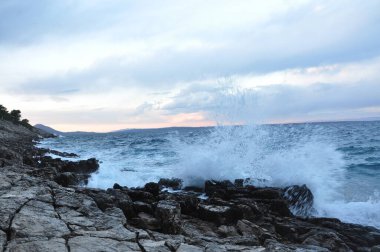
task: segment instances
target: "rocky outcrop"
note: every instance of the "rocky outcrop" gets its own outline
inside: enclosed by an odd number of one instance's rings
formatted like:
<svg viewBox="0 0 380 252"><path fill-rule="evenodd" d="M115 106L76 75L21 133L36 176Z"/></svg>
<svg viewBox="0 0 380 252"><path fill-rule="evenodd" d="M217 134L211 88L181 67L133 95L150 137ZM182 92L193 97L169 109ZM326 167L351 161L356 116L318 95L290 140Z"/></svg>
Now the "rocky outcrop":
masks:
<svg viewBox="0 0 380 252"><path fill-rule="evenodd" d="M12 137L1 137L7 134L0 129L0 250L5 251L378 251L380 244L380 231L372 227L343 223L337 219L312 217L313 196L310 190L304 185L285 188L261 188L250 185L244 186L243 180L229 181L206 181L203 188L190 188L181 191L182 181L175 179L163 179L158 183L149 183L141 188L131 188L115 184L113 188L105 190L80 187L92 172L97 170L97 163L95 159L73 162L45 157L46 150L41 150L34 148L32 140L39 137L34 133L11 133Z"/></svg>

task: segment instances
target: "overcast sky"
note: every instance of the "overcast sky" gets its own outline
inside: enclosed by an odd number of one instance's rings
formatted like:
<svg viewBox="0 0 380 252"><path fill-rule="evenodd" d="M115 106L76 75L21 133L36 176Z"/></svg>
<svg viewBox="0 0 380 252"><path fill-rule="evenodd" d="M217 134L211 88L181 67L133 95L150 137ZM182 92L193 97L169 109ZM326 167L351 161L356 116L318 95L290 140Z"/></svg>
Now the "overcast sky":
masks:
<svg viewBox="0 0 380 252"><path fill-rule="evenodd" d="M32 123L41 123L63 130L83 130L106 131L124 128L213 125L217 121L242 122L292 122L380 117L380 0L320 0L316 1L268 0L264 1L240 0L197 0L181 1L175 0L147 1L107 0L71 0L49 1L1 0L0 5L0 103L11 109L20 109Z"/></svg>

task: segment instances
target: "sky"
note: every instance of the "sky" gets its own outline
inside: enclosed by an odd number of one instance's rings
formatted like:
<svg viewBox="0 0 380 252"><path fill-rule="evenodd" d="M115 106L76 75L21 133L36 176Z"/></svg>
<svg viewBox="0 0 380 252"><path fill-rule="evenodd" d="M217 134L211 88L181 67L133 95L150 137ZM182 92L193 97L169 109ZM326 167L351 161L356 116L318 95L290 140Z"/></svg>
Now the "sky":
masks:
<svg viewBox="0 0 380 252"><path fill-rule="evenodd" d="M272 123L355 119L380 117L380 0L336 0L268 0L264 1L244 0L160 0L141 0L137 1L119 0L71 0L49 1L1 0L0 5L0 103L10 109L20 109L24 117L30 120L32 124L41 123L63 131L85 130L102 132L126 128L150 128L176 126L206 126L221 123Z"/></svg>

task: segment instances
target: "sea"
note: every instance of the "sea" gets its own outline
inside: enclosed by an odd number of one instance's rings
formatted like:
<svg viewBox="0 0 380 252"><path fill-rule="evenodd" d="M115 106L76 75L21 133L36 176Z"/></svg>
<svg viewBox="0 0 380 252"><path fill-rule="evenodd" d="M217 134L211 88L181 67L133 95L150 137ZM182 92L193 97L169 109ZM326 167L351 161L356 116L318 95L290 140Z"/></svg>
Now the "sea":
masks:
<svg viewBox="0 0 380 252"><path fill-rule="evenodd" d="M218 180L248 178L247 183L259 186L273 186L280 187L306 184L314 194L315 216L334 217L346 222L361 224L380 228L380 121L367 121L365 122L338 122L237 126L224 126L193 128L174 128L131 130L107 133L77 133L42 140L37 146L78 154L80 160L94 157L101 161L99 171L91 176L88 187L109 188L115 183L130 187L138 187L152 181L157 181L161 178L182 178L185 185L202 186L205 180L212 179Z"/></svg>

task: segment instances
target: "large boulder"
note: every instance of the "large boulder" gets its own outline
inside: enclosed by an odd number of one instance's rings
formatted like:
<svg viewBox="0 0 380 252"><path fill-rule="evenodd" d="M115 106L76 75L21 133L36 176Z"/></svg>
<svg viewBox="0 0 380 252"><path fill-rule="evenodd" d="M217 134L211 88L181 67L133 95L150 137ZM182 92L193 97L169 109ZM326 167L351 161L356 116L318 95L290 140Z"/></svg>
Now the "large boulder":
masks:
<svg viewBox="0 0 380 252"><path fill-rule="evenodd" d="M305 185L300 186L296 185L292 186L291 186L284 189L283 197L288 201L290 210L291 210L293 214L297 215L306 216L311 214L313 210L313 203L314 197L312 193L309 188Z"/></svg>
<svg viewBox="0 0 380 252"><path fill-rule="evenodd" d="M177 234L180 232L181 228L181 211L180 204L174 201L170 200L162 200L158 202L155 213L156 218L158 218L160 222L162 232L170 234Z"/></svg>

